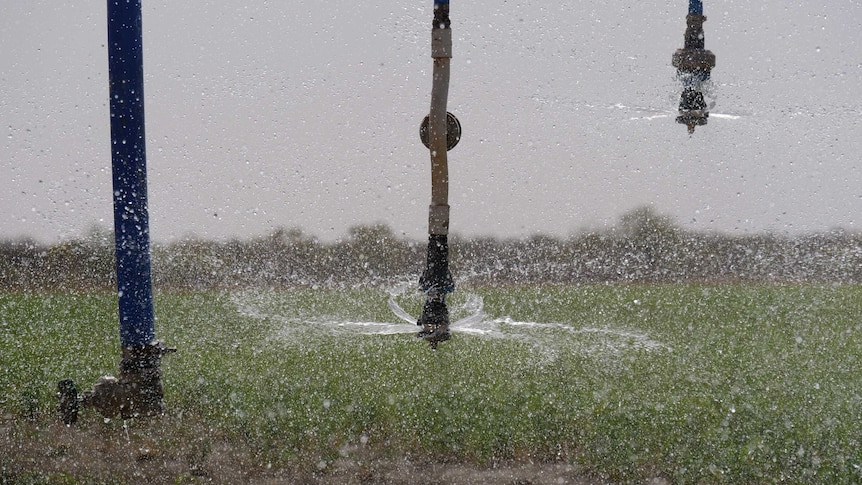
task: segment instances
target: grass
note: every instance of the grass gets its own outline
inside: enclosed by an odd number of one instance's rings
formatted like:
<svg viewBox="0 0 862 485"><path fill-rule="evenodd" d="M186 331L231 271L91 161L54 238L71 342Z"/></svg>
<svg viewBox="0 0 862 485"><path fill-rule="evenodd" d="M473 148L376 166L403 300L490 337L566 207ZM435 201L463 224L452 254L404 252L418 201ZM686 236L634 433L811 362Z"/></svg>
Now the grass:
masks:
<svg viewBox="0 0 862 485"><path fill-rule="evenodd" d="M180 350L163 361L167 417L130 423L106 422L91 411L82 412L80 431L118 443L134 441L138 465L155 456L184 462L178 477L190 478L224 448L240 449L228 463L255 469L290 467L325 475L338 460L358 460L370 450L376 457L490 464L509 460L564 461L611 480L628 483L661 476L675 483L852 483L862 480L862 373L857 372L862 362L862 288L854 286L604 285L591 286L460 289L452 297L453 320L464 316L461 304L469 293L482 295L488 319L566 324L525 330L500 321L496 338L458 333L435 352L406 335L361 335L321 323L331 320L396 322L386 304L387 292L378 289L312 290L277 292L158 294L156 300L158 337ZM0 295L0 428L10 437L0 459L0 478L37 482L96 476L18 459L31 442L46 441L41 463L69 453L75 430L58 430L53 418L54 387L60 378L72 378L82 387L91 386L100 375L117 372L116 299L111 294ZM403 294L398 301L413 314L419 313L422 298Z"/></svg>

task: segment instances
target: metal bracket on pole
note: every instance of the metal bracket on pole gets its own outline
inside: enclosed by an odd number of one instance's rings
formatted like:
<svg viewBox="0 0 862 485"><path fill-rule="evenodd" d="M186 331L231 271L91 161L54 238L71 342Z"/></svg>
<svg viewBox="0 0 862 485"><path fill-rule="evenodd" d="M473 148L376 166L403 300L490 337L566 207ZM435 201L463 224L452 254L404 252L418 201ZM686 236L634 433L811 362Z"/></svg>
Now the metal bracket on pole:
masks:
<svg viewBox="0 0 862 485"><path fill-rule="evenodd" d="M460 141L462 133L460 121L456 118L454 114L447 112L446 117L446 145L447 151L451 151ZM420 125L420 139L425 147L430 149L430 115L425 117Z"/></svg>

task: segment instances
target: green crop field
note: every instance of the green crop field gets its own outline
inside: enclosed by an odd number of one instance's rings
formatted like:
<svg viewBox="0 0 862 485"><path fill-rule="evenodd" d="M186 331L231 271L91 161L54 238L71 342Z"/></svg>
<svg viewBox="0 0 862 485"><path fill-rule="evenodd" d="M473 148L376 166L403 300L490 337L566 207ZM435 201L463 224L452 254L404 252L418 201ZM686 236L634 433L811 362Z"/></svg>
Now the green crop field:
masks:
<svg viewBox="0 0 862 485"><path fill-rule="evenodd" d="M166 416L149 420L105 420L90 409L70 429L58 424L54 415L56 381L72 377L80 388L90 387L100 375L116 373L119 354L115 296L110 294L8 294L0 296L0 482L136 481L110 467L80 464L96 452L177 482L277 475L277 470L306 473L317 481L349 463L373 477L370 462L409 460L491 467L503 463L571 464L577 476L639 484L651 478L673 483L858 483L862 479L862 288L855 286L769 285L622 285L461 288L450 298L454 337L434 351L411 335L416 329L392 310L418 315L421 294L375 288L156 294L158 338L179 350L163 359Z"/></svg>

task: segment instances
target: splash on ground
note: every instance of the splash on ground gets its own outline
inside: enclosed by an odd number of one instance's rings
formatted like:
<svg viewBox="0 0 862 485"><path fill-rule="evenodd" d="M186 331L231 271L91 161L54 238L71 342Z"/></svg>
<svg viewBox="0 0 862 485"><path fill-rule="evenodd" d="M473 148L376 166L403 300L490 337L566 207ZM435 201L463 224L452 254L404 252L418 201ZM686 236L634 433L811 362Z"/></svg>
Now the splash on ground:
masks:
<svg viewBox="0 0 862 485"><path fill-rule="evenodd" d="M616 355L623 352L637 350L652 352L672 350L669 346L653 338L648 334L637 329L616 327L609 325L577 324L573 322L548 322L517 320L507 316L493 316L485 313L483 300L480 295L468 293L450 305L451 331L455 334L461 334L480 338L517 340L550 352L565 346L582 353L597 355ZM392 313L391 321L378 321L319 315L290 315L282 308L271 304L272 294L236 294L232 299L239 314L258 319L268 319L277 323L280 329L279 334L287 340L292 340L304 333L343 335L391 335L396 334L415 335L419 329L416 325L417 317L403 308L399 301L407 298L404 286L389 291L387 304Z"/></svg>

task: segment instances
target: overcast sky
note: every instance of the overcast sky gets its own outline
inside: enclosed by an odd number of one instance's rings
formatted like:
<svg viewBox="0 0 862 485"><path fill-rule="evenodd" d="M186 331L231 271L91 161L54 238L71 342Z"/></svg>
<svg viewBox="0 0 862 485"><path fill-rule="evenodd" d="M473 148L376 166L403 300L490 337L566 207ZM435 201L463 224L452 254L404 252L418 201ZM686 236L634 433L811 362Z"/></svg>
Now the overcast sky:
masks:
<svg viewBox="0 0 862 485"><path fill-rule="evenodd" d="M673 118L680 91L669 59L683 41L687 0L648 0L639 2L454 0L451 5L454 50L449 105L463 125L463 141L450 154L451 231L464 235L519 236L538 232L560 236L615 224L621 214L647 204L690 229L728 232L862 230L862 3L854 0L818 2L775 0L704 1L706 46L715 53L713 117L691 137ZM430 32L432 1L297 2L252 0L143 1L147 147L151 233L156 242L190 236L221 238L264 235L279 227L298 227L325 240L340 237L354 224L385 222L397 233L420 240L425 238L430 190L430 157L418 137L418 127L429 108L431 83ZM112 227L105 1L15 0L0 6L0 170L0 239L26 235L47 241L80 236L93 226Z"/></svg>

